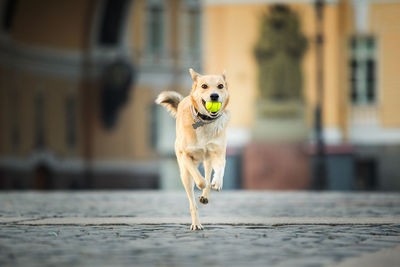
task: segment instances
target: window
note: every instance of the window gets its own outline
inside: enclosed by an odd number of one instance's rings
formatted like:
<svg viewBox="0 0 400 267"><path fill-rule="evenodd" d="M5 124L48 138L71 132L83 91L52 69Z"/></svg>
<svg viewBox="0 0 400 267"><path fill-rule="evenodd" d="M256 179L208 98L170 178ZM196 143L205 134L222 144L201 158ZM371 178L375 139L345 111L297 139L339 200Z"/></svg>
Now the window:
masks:
<svg viewBox="0 0 400 267"><path fill-rule="evenodd" d="M157 150L160 153L166 155L174 153L175 133L175 119L159 105L152 104L151 109L152 118L150 123L151 131L150 129L151 135L151 144L152 148Z"/></svg>
<svg viewBox="0 0 400 267"><path fill-rule="evenodd" d="M5 2L2 16L2 29L6 32L10 32L12 28L15 14L16 13L16 9L18 2L17 0L9 0Z"/></svg>
<svg viewBox="0 0 400 267"><path fill-rule="evenodd" d="M105 45L117 45L119 42L122 24L124 16L124 12L127 5L128 0L107 0L105 6L103 17L101 23L101 27L100 31L99 40L100 44Z"/></svg>
<svg viewBox="0 0 400 267"><path fill-rule="evenodd" d="M201 34L202 8L200 0L182 0L182 12L180 30L182 35L181 42L184 63L185 64L199 68L201 67Z"/></svg>
<svg viewBox="0 0 400 267"><path fill-rule="evenodd" d="M12 118L13 116L11 128L12 134L12 144L14 151L17 151L18 147L20 143L20 134L18 122L19 122L19 111L20 113L19 106L20 108L19 101L19 91L17 87L16 86L12 92L11 98L12 108Z"/></svg>
<svg viewBox="0 0 400 267"><path fill-rule="evenodd" d="M376 101L376 72L375 49L375 39L370 36L354 36L351 40L350 44L351 48L350 73L351 93L351 100L353 104L374 104Z"/></svg>
<svg viewBox="0 0 400 267"><path fill-rule="evenodd" d="M148 44L149 52L154 55L160 55L162 51L163 47L163 30L164 10L162 4L150 4L148 14Z"/></svg>
<svg viewBox="0 0 400 267"><path fill-rule="evenodd" d="M43 148L45 144L44 139L44 101L43 96L40 92L35 98L34 106L35 110L34 114L35 118L34 117L35 129L36 129L35 134L35 138L36 148Z"/></svg>
<svg viewBox="0 0 400 267"><path fill-rule="evenodd" d="M196 54L199 52L200 48L200 24L201 26L200 17L200 9L197 7L192 7L188 9L188 38L188 42L189 50L191 54Z"/></svg>

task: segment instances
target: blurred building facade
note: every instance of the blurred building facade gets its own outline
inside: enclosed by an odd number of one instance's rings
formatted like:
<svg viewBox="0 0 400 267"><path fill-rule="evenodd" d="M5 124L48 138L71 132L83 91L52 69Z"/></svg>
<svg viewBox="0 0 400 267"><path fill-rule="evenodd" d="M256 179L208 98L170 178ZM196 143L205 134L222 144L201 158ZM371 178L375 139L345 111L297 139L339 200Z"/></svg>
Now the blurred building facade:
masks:
<svg viewBox="0 0 400 267"><path fill-rule="evenodd" d="M164 121L154 104L155 97L161 90L178 90L187 95L191 82L187 71L189 67L200 68L200 2L195 0L139 0L25 1L1 0L0 5L0 51L0 105L1 109L0 126L0 188L24 188L48 189L89 188L160 188L158 156L162 146L158 139L174 139L174 131L165 131L163 137L158 136ZM165 153L171 153L168 146ZM168 127L174 124L169 121Z"/></svg>
<svg viewBox="0 0 400 267"><path fill-rule="evenodd" d="M400 38L400 1L370 0L329 0L325 1L323 24L324 85L323 104L324 139L327 144L328 157L349 157L352 163L346 167L340 164L328 166L331 172L337 170L335 179L340 179L340 168L352 168L348 171L351 179L348 189L375 189L394 190L400 188L399 170L400 150L400 121L399 110L400 86L397 72L400 68L399 52ZM230 107L232 111L231 130L236 135L238 144L252 142L251 130L257 119L255 104L260 97L258 86L258 69L254 51L255 44L260 37L260 26L264 15L269 13L272 6L278 2L296 13L300 21L300 26L308 41L308 49L302 62L303 88L303 97L310 140L313 140L314 110L317 96L316 79L316 46L315 42L317 25L314 1L290 0L278 1L205 0L204 17L204 72L213 73L223 68L228 69L231 95ZM288 183L263 188L274 188L289 189L294 187ZM266 160L265 165L266 172L274 167ZM250 187L256 189L262 182Z"/></svg>
<svg viewBox="0 0 400 267"><path fill-rule="evenodd" d="M229 107L232 113L228 134L228 157L224 187L229 188L282 189L309 188L310 180L280 182L274 185L258 181L252 186L246 186L246 174L241 176L244 152L255 141L252 132L257 119L256 104L260 94L258 83L259 71L254 51L256 44L260 37L261 20L277 2L297 14L300 29L308 44L301 62L302 97L307 137L301 145L305 152L300 157L286 157L291 162L303 161L313 140L314 110L317 96L315 47L316 21L314 1L304 0L106 0L56 1L0 0L0 188L66 189L71 188L154 188L175 189L181 187L173 147L175 136L174 120L163 110L153 104L156 96L161 90L176 90L185 95L189 93L192 83L186 69L192 67L201 73L220 73L226 68L231 96ZM351 180L347 189L376 189L391 190L400 189L400 120L399 111L400 86L396 74L400 67L400 0L327 0L324 9L324 84L323 107L324 135L327 145L329 172L336 168L336 177L346 174ZM285 170L286 162L274 162L276 155L286 153L278 145L277 150L271 149L267 158L259 159L266 168L260 172L266 177L277 168ZM311 163L306 159L300 169L304 177L310 176Z"/></svg>

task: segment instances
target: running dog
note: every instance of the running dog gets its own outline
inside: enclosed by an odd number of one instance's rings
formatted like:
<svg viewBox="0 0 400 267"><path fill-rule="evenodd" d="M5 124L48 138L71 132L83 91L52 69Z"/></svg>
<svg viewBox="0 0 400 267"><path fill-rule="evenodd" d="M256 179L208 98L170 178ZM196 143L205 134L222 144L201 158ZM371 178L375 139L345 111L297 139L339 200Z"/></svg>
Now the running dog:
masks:
<svg viewBox="0 0 400 267"><path fill-rule="evenodd" d="M194 183L203 192L199 198L199 202L206 205L209 201L210 189L221 191L223 184L223 178L226 160L226 127L231 113L226 108L229 102L228 83L227 85L225 72L221 75L201 75L192 69L188 69L193 80L191 94L183 98L179 93L172 91L164 91L159 94L155 102L165 107L176 119L176 132L175 151L180 171L181 179L189 200L192 220L191 230L202 230L203 228L199 221L198 208L196 204L194 193ZM208 109L206 103L217 103L220 108L218 111ZM198 169L198 165L203 162L205 177L202 176ZM212 170L215 170L211 184L210 182Z"/></svg>

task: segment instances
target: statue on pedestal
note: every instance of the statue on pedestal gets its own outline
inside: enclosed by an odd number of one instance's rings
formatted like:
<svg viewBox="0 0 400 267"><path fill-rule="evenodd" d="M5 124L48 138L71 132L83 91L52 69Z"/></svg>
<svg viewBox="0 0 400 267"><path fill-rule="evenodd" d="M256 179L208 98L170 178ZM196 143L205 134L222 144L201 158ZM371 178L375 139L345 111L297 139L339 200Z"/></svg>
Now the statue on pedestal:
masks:
<svg viewBox="0 0 400 267"><path fill-rule="evenodd" d="M298 16L285 5L278 4L272 6L267 14L264 15L261 20L260 35L254 50L259 69L258 82L260 96L257 105L257 117L256 128L264 133L265 124L272 123L276 132L277 136L282 136L279 132L279 123L276 122L277 119L291 119L290 125L286 125L284 121L281 123L284 131L288 130L287 126L304 125L302 97L302 84L301 61L307 47L307 41L305 36L300 30L300 22ZM256 140L260 137L256 130Z"/></svg>
<svg viewBox="0 0 400 267"><path fill-rule="evenodd" d="M303 113L301 60L307 48L307 40L300 30L300 22L297 15L285 5L272 5L268 13L261 18L260 36L255 46L254 52L259 69L258 78L259 96L256 103L257 113L255 124L252 130L252 142L245 147L243 159L244 189L304 189L308 187L309 181L309 165L308 156L303 145L308 133Z"/></svg>

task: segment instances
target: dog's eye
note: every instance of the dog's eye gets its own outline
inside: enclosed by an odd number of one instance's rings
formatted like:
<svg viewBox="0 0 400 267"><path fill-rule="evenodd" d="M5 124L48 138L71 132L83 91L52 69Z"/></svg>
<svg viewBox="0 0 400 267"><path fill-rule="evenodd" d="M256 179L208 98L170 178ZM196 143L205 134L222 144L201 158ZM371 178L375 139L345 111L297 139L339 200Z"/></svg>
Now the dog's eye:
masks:
<svg viewBox="0 0 400 267"><path fill-rule="evenodd" d="M219 88L217 89L223 89L224 85L223 84L219 84L217 87Z"/></svg>
<svg viewBox="0 0 400 267"><path fill-rule="evenodd" d="M200 86L204 89L207 89L208 88L207 84L203 84Z"/></svg>

